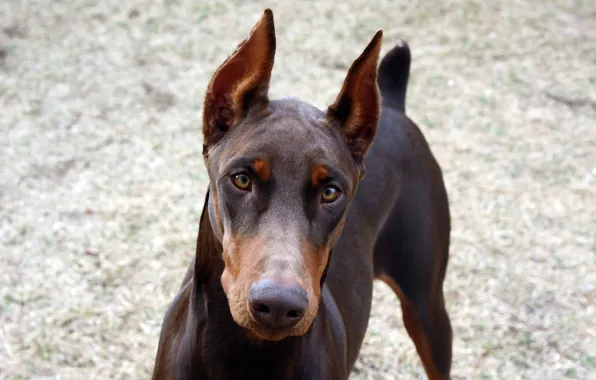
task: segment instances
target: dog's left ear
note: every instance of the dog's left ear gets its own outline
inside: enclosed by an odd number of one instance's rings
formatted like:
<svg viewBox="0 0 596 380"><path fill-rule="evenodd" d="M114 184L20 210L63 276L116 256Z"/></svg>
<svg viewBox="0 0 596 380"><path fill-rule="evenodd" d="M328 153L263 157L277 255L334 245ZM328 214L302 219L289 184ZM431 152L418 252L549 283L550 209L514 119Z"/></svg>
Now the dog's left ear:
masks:
<svg viewBox="0 0 596 380"><path fill-rule="evenodd" d="M263 15L252 31L250 35L220 67L214 75L208 87L204 103L203 121L204 149L220 140L226 132L241 122L252 106L266 106L268 102L268 94L271 72L273 67L276 43L273 15L271 9L266 9Z"/></svg>
<svg viewBox="0 0 596 380"><path fill-rule="evenodd" d="M346 140L352 154L357 163L361 163L375 135L380 117L380 95L377 80L377 65L381 47L382 31L379 29L364 51L354 62L350 68L335 103L329 106L326 118L328 123L334 126L339 126Z"/></svg>

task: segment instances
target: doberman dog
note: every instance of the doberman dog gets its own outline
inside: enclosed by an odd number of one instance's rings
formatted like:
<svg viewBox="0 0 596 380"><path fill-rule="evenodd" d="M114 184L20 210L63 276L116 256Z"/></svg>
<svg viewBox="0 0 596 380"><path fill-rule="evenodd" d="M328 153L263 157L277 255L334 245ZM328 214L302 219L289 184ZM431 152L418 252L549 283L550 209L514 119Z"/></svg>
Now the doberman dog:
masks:
<svg viewBox="0 0 596 380"><path fill-rule="evenodd" d="M273 14L268 8L249 36L216 71L205 94L203 116L203 154L210 181L200 221L196 252L179 292L164 318L153 376L153 380L214 379L347 379L357 358L369 321L374 278L387 282L400 299L404 323L430 379L449 379L451 366L452 332L442 292L450 241L450 212L441 170L420 130L405 114L405 102L411 57L409 46L403 43L390 50L377 68L383 31L378 31L363 53L352 63L336 101L324 112L295 98L269 99L268 92L276 45Z"/></svg>

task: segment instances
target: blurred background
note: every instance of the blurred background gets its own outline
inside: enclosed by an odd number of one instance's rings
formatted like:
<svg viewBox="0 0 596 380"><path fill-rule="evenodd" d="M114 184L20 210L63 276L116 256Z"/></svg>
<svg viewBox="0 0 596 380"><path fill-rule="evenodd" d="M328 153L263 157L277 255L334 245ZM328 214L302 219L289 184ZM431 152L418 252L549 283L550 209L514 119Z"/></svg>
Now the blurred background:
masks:
<svg viewBox="0 0 596 380"><path fill-rule="evenodd" d="M323 109L335 99L347 70L378 28L385 32L383 53L402 38L410 43L413 58L406 112L420 125L444 171L451 203L453 224L451 258L445 288L455 336L453 379L593 379L596 368L596 2L579 0L431 1L350 0L285 2L173 0L1 0L0 11L0 379L142 379L150 377L162 319L192 257L207 178L201 156L201 111L204 92L212 73L250 31L266 7L273 8L277 33L277 54L272 83L273 96L295 95ZM420 379L425 374L402 322L398 300L384 284L377 284L370 327L352 379Z"/></svg>

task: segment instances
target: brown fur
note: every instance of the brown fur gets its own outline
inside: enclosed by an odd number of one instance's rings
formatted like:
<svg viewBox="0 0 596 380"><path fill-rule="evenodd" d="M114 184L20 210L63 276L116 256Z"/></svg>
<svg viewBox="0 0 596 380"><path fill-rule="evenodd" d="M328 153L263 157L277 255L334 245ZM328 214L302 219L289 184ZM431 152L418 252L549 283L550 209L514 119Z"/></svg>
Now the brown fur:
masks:
<svg viewBox="0 0 596 380"><path fill-rule="evenodd" d="M402 317L406 328L410 337L413 341L420 358L424 367L429 380L439 380L444 378L434 364L429 344L425 335L419 319L420 317L413 304L408 299L394 280L390 277L386 275L380 275L378 278L387 284L393 290L400 300L402 311Z"/></svg>
<svg viewBox="0 0 596 380"><path fill-rule="evenodd" d="M267 181L270 179L271 171L269 164L264 160L260 159L258 159L253 161L252 167L255 172L261 181Z"/></svg>
<svg viewBox="0 0 596 380"><path fill-rule="evenodd" d="M327 169L322 165L317 165L312 172L311 179L313 186L319 186L322 182L328 178L329 173Z"/></svg>
<svg viewBox="0 0 596 380"><path fill-rule="evenodd" d="M275 33L273 21L273 13L267 9L261 19L254 28L249 38L241 43L238 48L219 68L214 75L208 87L204 102L205 111L203 117L203 131L205 138L205 145L213 144L230 128L235 127L244 116L248 107L258 102L265 103L275 55Z"/></svg>
<svg viewBox="0 0 596 380"><path fill-rule="evenodd" d="M397 46L387 54L376 73L382 34L380 30L351 66L335 102L324 112L296 99L270 100L267 95L276 46L272 12L267 9L247 40L216 71L206 92L203 117L204 157L210 180L197 239L197 251L180 291L165 317L154 371L153 380L228 379L347 379L356 359L367 327L374 277L387 282L400 299L405 324L430 379L449 379L451 360L451 329L443 298L442 287L448 261L450 218L447 197L440 169L419 129L403 114L410 58L408 45ZM271 292L278 303L300 301L298 314L270 313L254 306L254 290ZM321 201L322 191L329 185L337 187L340 195L330 203ZM232 183L238 172L251 177L251 188L240 189ZM271 324L271 318L285 318L290 324ZM270 286L269 291L254 284ZM368 174L364 180L365 163Z"/></svg>
<svg viewBox="0 0 596 380"><path fill-rule="evenodd" d="M363 158L375 135L379 119L380 99L379 89L376 85L377 77L377 65L381 47L382 31L378 31L362 54L351 66L335 103L330 106L328 116L334 122L338 121L342 124L342 128L354 157L359 161Z"/></svg>

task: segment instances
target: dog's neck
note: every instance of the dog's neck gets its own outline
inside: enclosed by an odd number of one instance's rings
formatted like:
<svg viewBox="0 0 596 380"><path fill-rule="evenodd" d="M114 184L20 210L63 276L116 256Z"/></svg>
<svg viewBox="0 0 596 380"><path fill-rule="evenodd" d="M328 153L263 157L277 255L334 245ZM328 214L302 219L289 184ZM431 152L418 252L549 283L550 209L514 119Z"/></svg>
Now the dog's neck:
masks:
<svg viewBox="0 0 596 380"><path fill-rule="evenodd" d="M195 287L198 285L210 287L216 286L220 283L220 279L224 269L224 263L222 254L223 250L221 242L217 238L214 232L209 216L208 206L210 201L210 191L208 190L206 194L202 213L200 218L195 257L194 277L193 278Z"/></svg>

